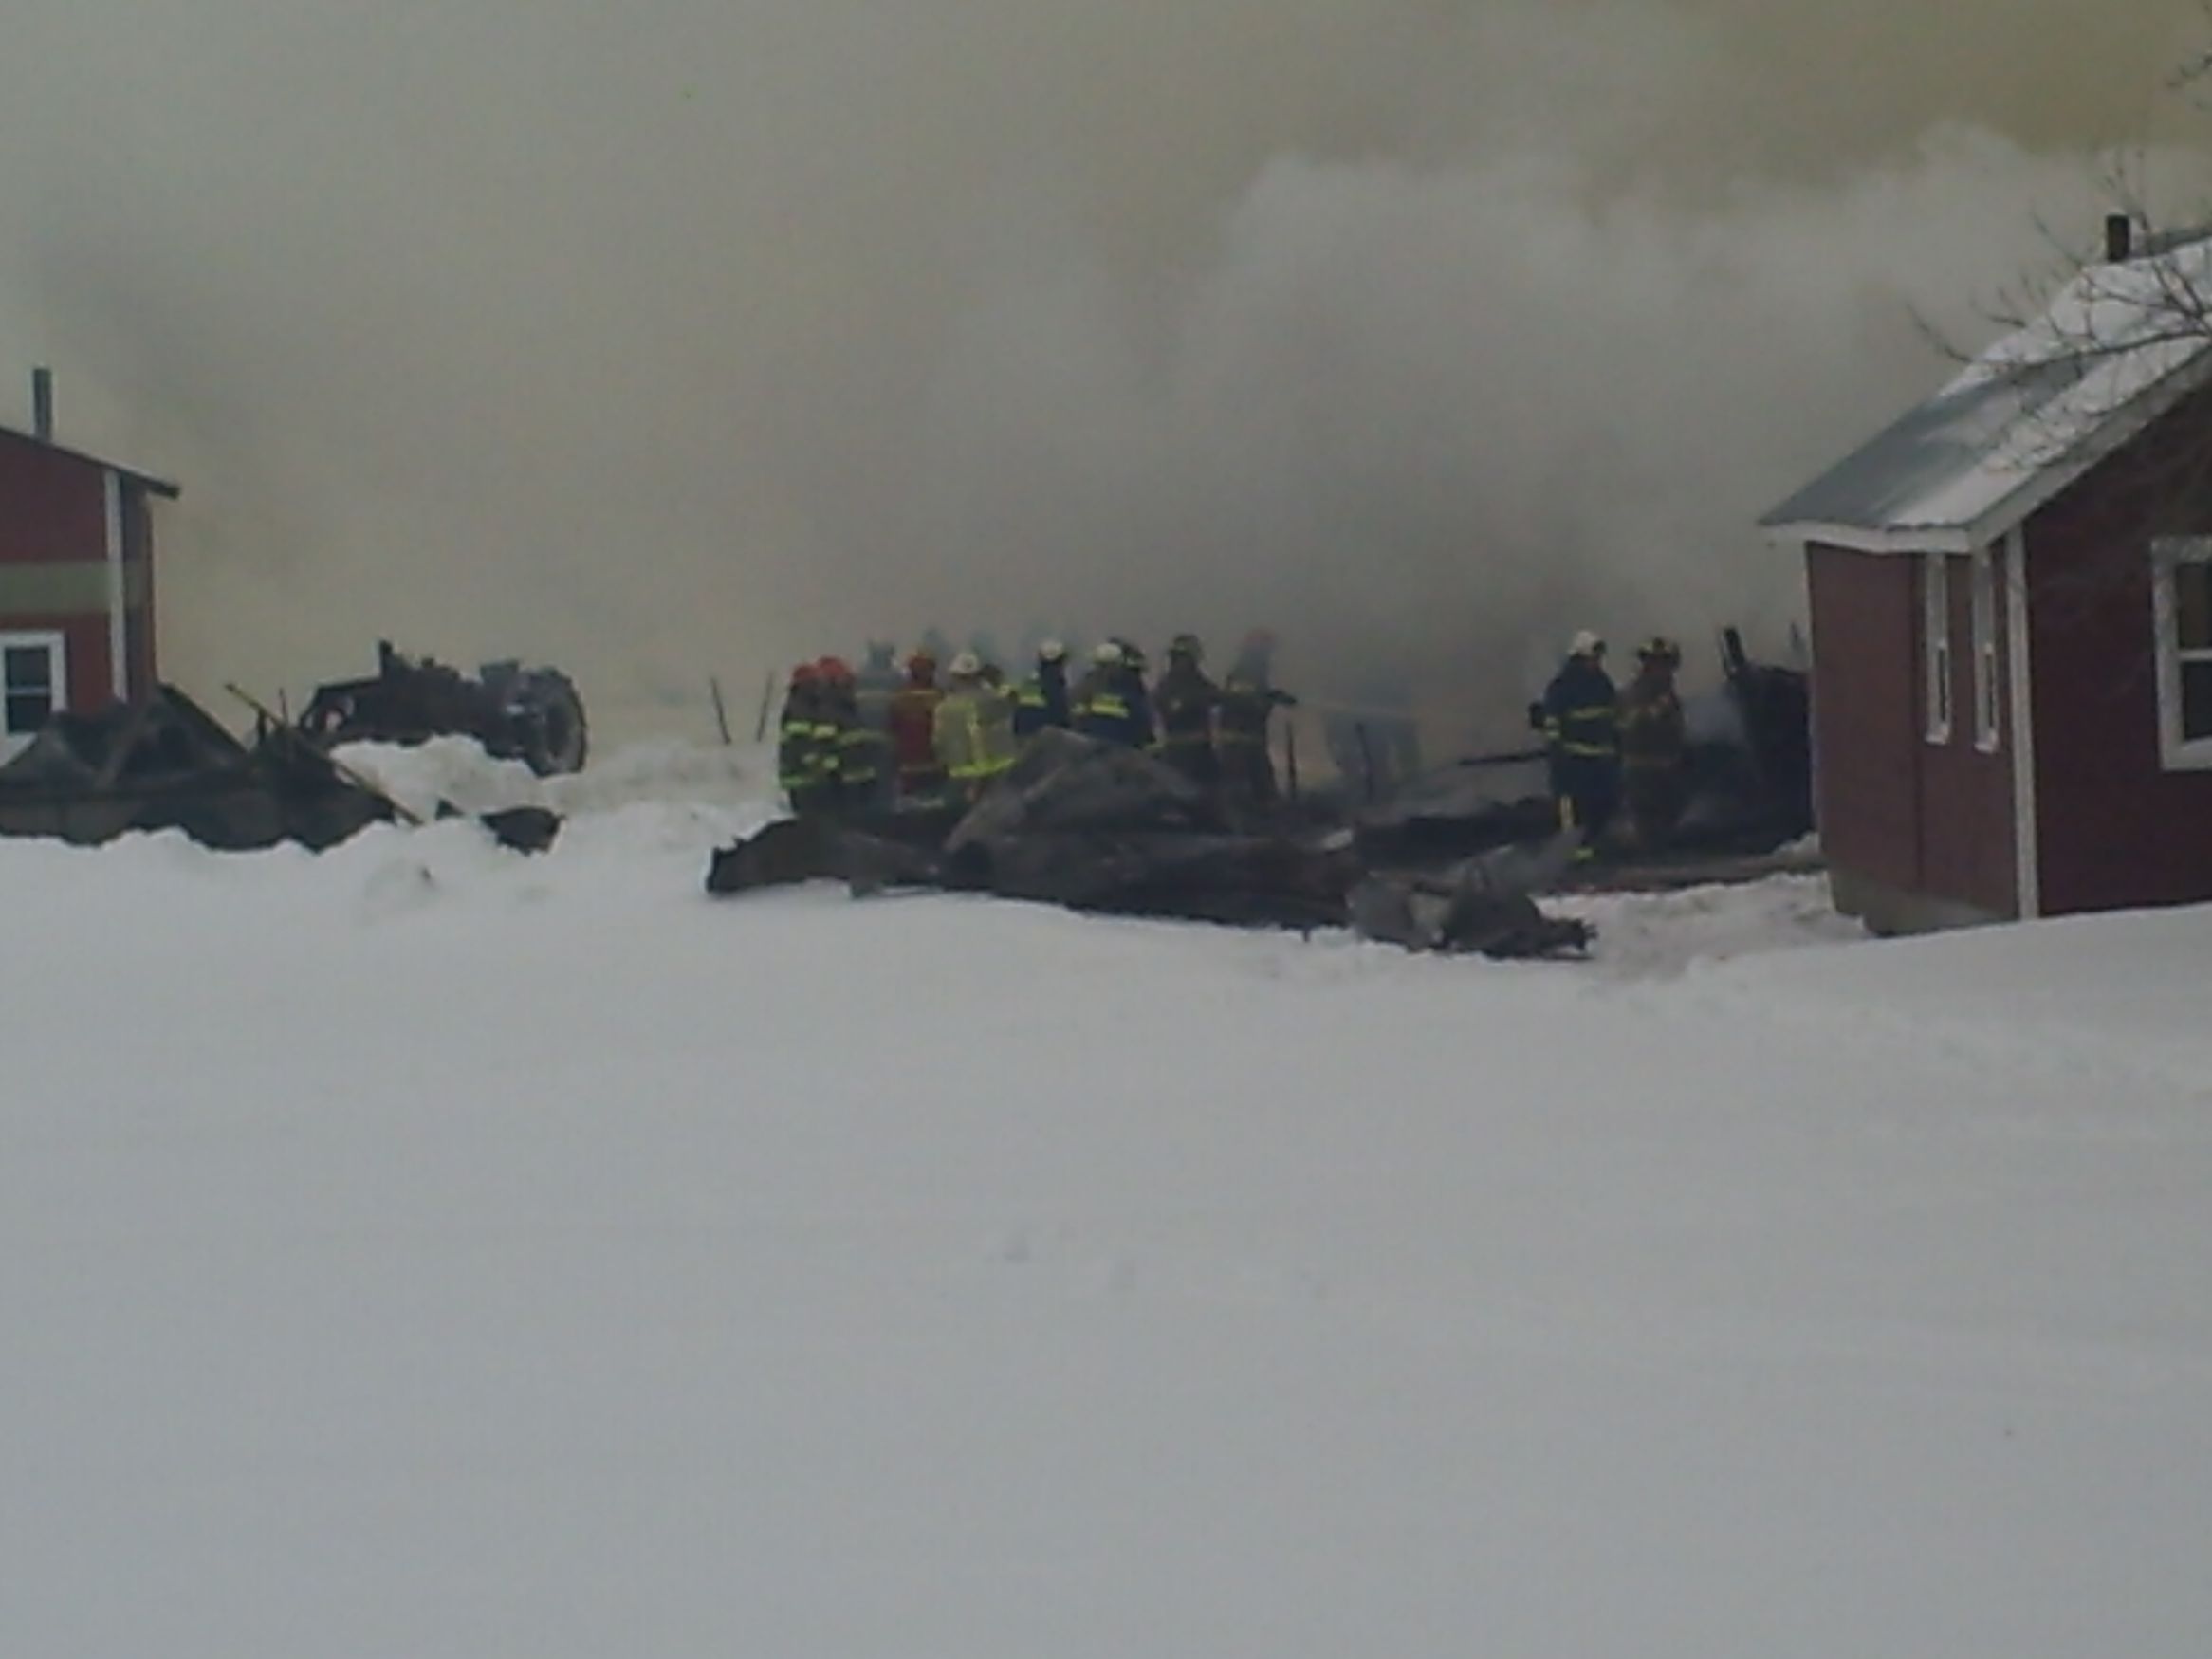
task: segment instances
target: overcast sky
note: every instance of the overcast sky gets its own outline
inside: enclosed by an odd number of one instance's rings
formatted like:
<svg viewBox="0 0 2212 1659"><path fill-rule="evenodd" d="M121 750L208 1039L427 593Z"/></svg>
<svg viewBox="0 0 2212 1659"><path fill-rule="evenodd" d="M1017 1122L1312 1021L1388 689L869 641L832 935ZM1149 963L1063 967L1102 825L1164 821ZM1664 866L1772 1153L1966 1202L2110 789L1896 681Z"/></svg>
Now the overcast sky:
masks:
<svg viewBox="0 0 2212 1659"><path fill-rule="evenodd" d="M1515 702L1573 626L1701 634L1732 618L1777 640L1799 610L1795 571L1760 544L1748 521L1944 373L1913 313L1962 337L2041 257L2036 217L2093 243L2098 149L2203 140L2159 87L2203 25L2196 0L1880 0L1820 8L1740 0L198 0L189 9L10 0L1 71L0 421L27 418L28 365L56 365L64 434L181 478L187 496L162 523L166 666L200 690L235 675L273 691L362 669L378 636L464 661L518 653L571 666L597 705L635 723L715 673L750 684L771 664L922 627L1206 633L1223 641L1260 620L1286 635L1285 673L1350 691L1389 670L1493 704ZM2159 178L2191 191L2193 157L2160 154Z"/></svg>

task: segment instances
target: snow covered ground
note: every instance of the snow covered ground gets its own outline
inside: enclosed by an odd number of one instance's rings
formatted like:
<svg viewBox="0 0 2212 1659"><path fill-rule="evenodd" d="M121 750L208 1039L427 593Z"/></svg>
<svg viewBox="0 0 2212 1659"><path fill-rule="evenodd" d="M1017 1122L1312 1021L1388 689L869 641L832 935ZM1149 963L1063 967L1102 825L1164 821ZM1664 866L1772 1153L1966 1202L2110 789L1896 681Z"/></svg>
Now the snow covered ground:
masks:
<svg viewBox="0 0 2212 1659"><path fill-rule="evenodd" d="M2212 915L2176 911L1893 943L1857 942L1811 880L1578 904L1603 930L1590 965L1429 961L1354 942L1097 920L975 898L792 890L717 904L699 891L707 849L766 811L728 756L667 753L553 785L582 809L544 858L501 853L467 822L376 831L330 853L215 857L163 836L94 851L0 841L9 942L0 971L0 1654L296 1659L301 1655L1245 1656L2203 1656L2212 1644L2212 1039L2203 1015Z"/></svg>
<svg viewBox="0 0 2212 1659"><path fill-rule="evenodd" d="M748 805L761 812L762 780L770 777L774 758L767 747L717 748L673 742L641 743L618 749L577 774L540 779L523 762L492 760L472 739L447 735L418 746L363 743L340 746L337 758L421 817L432 817L442 800L465 811L480 812L522 805L544 805L565 813L602 812L642 801L669 801L710 805Z"/></svg>

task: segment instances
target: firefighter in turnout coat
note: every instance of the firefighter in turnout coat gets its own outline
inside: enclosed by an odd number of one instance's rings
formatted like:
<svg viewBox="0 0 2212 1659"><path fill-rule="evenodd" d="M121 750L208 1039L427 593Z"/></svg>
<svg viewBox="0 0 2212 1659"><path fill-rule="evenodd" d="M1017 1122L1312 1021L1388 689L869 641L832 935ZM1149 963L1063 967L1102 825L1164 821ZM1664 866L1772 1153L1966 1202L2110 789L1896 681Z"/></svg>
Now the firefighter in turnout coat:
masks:
<svg viewBox="0 0 2212 1659"><path fill-rule="evenodd" d="M1576 857L1588 859L1613 815L1620 794L1620 724L1616 687L1603 667L1604 640L1587 629L1574 636L1566 661L1550 683L1537 710L1549 753L1552 786L1562 827L1579 827L1584 837Z"/></svg>
<svg viewBox="0 0 2212 1659"><path fill-rule="evenodd" d="M944 794L945 775L937 757L934 739L934 714L945 693L935 681L936 657L927 651L915 651L908 659L906 683L891 697L888 715L899 805L924 808L939 804Z"/></svg>
<svg viewBox="0 0 2212 1659"><path fill-rule="evenodd" d="M1630 831L1637 847L1647 850L1662 849L1670 839L1681 818L1685 801L1687 744L1685 713L1675 684L1681 651L1673 641L1656 636L1638 650L1638 673L1622 693L1620 729L1625 802Z"/></svg>
<svg viewBox="0 0 2212 1659"><path fill-rule="evenodd" d="M1277 789L1269 736L1270 718L1277 708L1295 706L1297 698L1272 686L1271 665L1274 636L1257 630L1246 638L1222 688L1216 725L1217 757L1227 797L1245 806L1264 806L1276 801Z"/></svg>
<svg viewBox="0 0 2212 1659"><path fill-rule="evenodd" d="M1019 749L1013 728L1013 702L1005 689L984 681L984 663L974 652L963 652L951 664L949 689L933 714L933 743L937 759L956 794L968 802L977 799L999 775L1013 765Z"/></svg>
<svg viewBox="0 0 2212 1659"><path fill-rule="evenodd" d="M1120 685L1131 712L1131 720L1134 734L1134 747L1155 749L1158 738L1156 717L1147 675L1148 665L1143 650L1129 639L1117 639L1121 654Z"/></svg>
<svg viewBox="0 0 2212 1659"><path fill-rule="evenodd" d="M1123 646L1111 640L1099 644L1093 653L1093 665L1077 689L1071 702L1071 721L1077 733L1136 749L1148 747L1152 737L1148 704L1141 698L1142 681L1125 660Z"/></svg>
<svg viewBox="0 0 2212 1659"><path fill-rule="evenodd" d="M835 808L837 789L835 726L826 723L827 706L815 662L798 665L791 674L779 726L778 759L779 780L794 814L802 817L820 815Z"/></svg>
<svg viewBox="0 0 2212 1659"><path fill-rule="evenodd" d="M1016 737L1024 740L1048 728L1067 728L1071 723L1071 697L1067 675L1067 648L1059 641L1049 639L1039 644L1034 673L1015 690L1013 721Z"/></svg>
<svg viewBox="0 0 2212 1659"><path fill-rule="evenodd" d="M883 774L885 755L882 734L866 724L859 710L857 674L842 658L824 657L817 663L816 682L821 704L817 731L826 750L832 782L832 805L845 812L861 811L873 805Z"/></svg>
<svg viewBox="0 0 2212 1659"><path fill-rule="evenodd" d="M871 641L854 685L857 725L869 734L869 759L875 769L874 783L861 804L873 809L889 810L894 799L895 777L891 734L891 701L904 682L894 660L894 648L890 641Z"/></svg>
<svg viewBox="0 0 2212 1659"><path fill-rule="evenodd" d="M1170 644L1167 668L1153 689L1152 701L1159 722L1161 758L1194 783L1210 790L1218 783L1219 774L1213 730L1214 714L1222 697L1219 688L1202 672L1203 645L1194 635L1182 634Z"/></svg>

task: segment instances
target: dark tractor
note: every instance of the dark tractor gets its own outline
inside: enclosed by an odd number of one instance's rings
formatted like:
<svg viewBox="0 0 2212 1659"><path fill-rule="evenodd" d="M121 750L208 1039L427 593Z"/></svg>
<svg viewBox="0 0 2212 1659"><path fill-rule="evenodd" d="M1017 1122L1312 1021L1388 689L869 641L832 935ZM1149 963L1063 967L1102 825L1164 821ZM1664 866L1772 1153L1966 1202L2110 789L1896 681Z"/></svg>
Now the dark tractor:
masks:
<svg viewBox="0 0 2212 1659"><path fill-rule="evenodd" d="M298 724L301 731L323 748L359 740L415 745L449 733L474 738L493 758L521 760L540 776L580 771L587 756L588 735L584 708L574 683L562 672L508 660L484 664L475 679L431 658L413 659L379 640L376 676L319 686Z"/></svg>
<svg viewBox="0 0 2212 1659"><path fill-rule="evenodd" d="M1691 799L1676 839L1684 844L1739 851L1763 850L1798 839L1814 829L1809 673L1801 669L1750 659L1738 630L1731 625L1721 632L1721 653L1724 680L1722 693L1691 703L1687 762Z"/></svg>

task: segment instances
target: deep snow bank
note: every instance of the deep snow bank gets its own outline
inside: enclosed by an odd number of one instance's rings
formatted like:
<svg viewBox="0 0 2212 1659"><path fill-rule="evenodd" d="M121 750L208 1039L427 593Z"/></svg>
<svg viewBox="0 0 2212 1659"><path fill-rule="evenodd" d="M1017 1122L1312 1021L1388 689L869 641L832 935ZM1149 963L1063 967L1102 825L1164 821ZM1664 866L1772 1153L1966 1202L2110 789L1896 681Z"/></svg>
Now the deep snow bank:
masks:
<svg viewBox="0 0 2212 1659"><path fill-rule="evenodd" d="M717 747L666 740L619 747L576 774L541 779L521 762L494 760L472 739L448 735L418 746L359 744L341 746L336 756L419 816L432 817L441 800L470 813L527 804L547 806L565 813L602 812L642 800L724 806L764 799L774 787L773 758L758 747Z"/></svg>
<svg viewBox="0 0 2212 1659"><path fill-rule="evenodd" d="M163 836L92 850L0 841L12 952L0 952L6 1088L0 1092L0 1652L158 1652L180 1659L618 1653L1327 1656L1361 1651L1850 1659L1871 1652L2198 1659L2212 1608L2201 1554L2212 1522L2212 1123L2201 1094L2154 1069L2066 1070L2086 1033L2194 1041L2212 912L2117 917L1919 942L1774 949L1833 933L1813 883L1586 902L1620 952L1589 968L1423 958L1351 941L1109 920L955 895L851 899L834 886L711 902L697 888L706 850L765 807L650 799L578 815L547 857L507 855L466 821L227 858ZM1962 1043L1945 1023L1972 1008L1990 1040Z"/></svg>
<svg viewBox="0 0 2212 1659"><path fill-rule="evenodd" d="M493 760L472 740L447 736L420 746L363 744L341 747L338 755L411 810L429 819L442 801L470 813L525 804L546 805L570 816L569 843L583 836L604 850L618 850L627 837L643 835L659 844L691 823L708 839L699 845L700 859L714 846L775 816L773 754L762 747L720 747L668 742L620 747L575 776L540 779L520 762ZM1701 888L1672 893L1546 898L1545 908L1589 920L1598 931L1590 962L1609 973L1632 976L1677 972L1695 962L1863 937L1863 929L1835 913L1819 877L1791 877L1744 886ZM669 810L633 818L621 826L583 831L577 820L651 802Z"/></svg>

